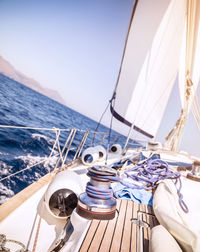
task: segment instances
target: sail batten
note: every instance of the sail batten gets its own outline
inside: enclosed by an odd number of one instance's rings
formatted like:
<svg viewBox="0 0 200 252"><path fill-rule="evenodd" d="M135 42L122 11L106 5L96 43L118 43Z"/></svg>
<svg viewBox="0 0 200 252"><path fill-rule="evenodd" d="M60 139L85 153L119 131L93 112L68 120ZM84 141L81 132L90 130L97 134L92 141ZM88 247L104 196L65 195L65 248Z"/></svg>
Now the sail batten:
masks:
<svg viewBox="0 0 200 252"><path fill-rule="evenodd" d="M115 118L129 127L132 127L133 126L133 129L145 136L149 138L154 138L154 136L143 130L135 125L132 125L132 123L131 123L124 118L115 111L112 105L110 105L110 108L111 112Z"/></svg>
<svg viewBox="0 0 200 252"><path fill-rule="evenodd" d="M180 46L182 35L184 30L185 10L185 1L157 0L145 1L147 0L139 0L130 30L120 74L116 90L116 97L114 110L122 117L138 128L152 136L156 135L158 129L165 110L166 105L175 81L178 71L180 51Z"/></svg>

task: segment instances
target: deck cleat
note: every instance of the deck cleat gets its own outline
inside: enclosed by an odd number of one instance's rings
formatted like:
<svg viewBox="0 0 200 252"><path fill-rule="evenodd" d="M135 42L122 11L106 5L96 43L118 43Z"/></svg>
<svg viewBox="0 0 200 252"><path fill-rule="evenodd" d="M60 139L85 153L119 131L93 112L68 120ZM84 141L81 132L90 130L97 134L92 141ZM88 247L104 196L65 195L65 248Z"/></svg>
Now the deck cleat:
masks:
<svg viewBox="0 0 200 252"><path fill-rule="evenodd" d="M194 161L192 166L192 170L190 174L189 172L187 175L187 179L188 178L192 180L200 182L200 162L198 161Z"/></svg>
<svg viewBox="0 0 200 252"><path fill-rule="evenodd" d="M81 216L87 219L92 219L109 220L115 218L116 206L116 200L113 196L112 189L110 185L111 178L117 176L116 170L109 167L94 166L88 169L88 173L86 174L90 177L90 181L87 184L86 188L86 192L79 195L77 209L77 213Z"/></svg>

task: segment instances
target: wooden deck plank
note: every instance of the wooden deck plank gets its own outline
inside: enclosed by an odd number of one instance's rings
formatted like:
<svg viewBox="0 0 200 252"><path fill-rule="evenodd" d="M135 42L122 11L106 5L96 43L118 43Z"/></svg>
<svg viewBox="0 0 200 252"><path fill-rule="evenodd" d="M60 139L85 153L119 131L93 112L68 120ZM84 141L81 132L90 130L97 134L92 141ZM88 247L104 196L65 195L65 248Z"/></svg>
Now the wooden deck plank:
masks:
<svg viewBox="0 0 200 252"><path fill-rule="evenodd" d="M144 227L143 230L143 250L144 252L148 252L149 250L149 238L148 231L146 227ZM143 212L142 218L143 222L144 222L148 223L147 215L145 205L141 204L140 207L140 211Z"/></svg>
<svg viewBox="0 0 200 252"><path fill-rule="evenodd" d="M89 250L90 246L95 235L97 229L100 222L99 220L93 220L89 228L85 238L81 247L80 252L85 252Z"/></svg>
<svg viewBox="0 0 200 252"><path fill-rule="evenodd" d="M146 218L146 220L149 225L149 227L147 229L148 236L148 240L150 240L151 234L151 230L153 226L153 222L151 213L149 213L149 210L146 204L145 206L145 212L147 213Z"/></svg>
<svg viewBox="0 0 200 252"><path fill-rule="evenodd" d="M132 226L131 241L131 251L135 251L133 252L137 251L137 226L136 224L132 222ZM139 208L139 204L135 202L134 203L133 210L133 214L132 218L135 219L137 219L137 215Z"/></svg>
<svg viewBox="0 0 200 252"><path fill-rule="evenodd" d="M103 220L105 221L100 221L100 223L96 232L94 239L93 239L88 251L89 252L96 252L98 251L101 244L99 241L102 241L102 239L105 233L106 227L107 229L108 221Z"/></svg>
<svg viewBox="0 0 200 252"><path fill-rule="evenodd" d="M122 200L121 206L119 214L116 225L115 231L113 237L112 243L111 245L110 252L115 252L120 251L121 242L123 229L125 217L126 214L127 204L128 201L126 200Z"/></svg>
<svg viewBox="0 0 200 252"><path fill-rule="evenodd" d="M153 226L159 225L159 223L156 217L155 216L153 209L151 206L147 206L147 208L149 212L152 216Z"/></svg>
<svg viewBox="0 0 200 252"><path fill-rule="evenodd" d="M146 206L146 210L149 214L149 224L151 229L152 229L154 225L153 218L154 218L152 212L151 207L150 206Z"/></svg>
<svg viewBox="0 0 200 252"><path fill-rule="evenodd" d="M150 226L149 228L143 227L143 251L149 251L149 241L151 229L157 222L155 216L152 215L153 212L151 207L144 205L140 205L135 202L123 200L117 200L117 209L119 209L119 216L109 221L105 221L93 220L80 250L80 252L119 252L137 252L137 225L130 220L133 219L138 219L138 211L142 212L142 220L148 223Z"/></svg>
<svg viewBox="0 0 200 252"><path fill-rule="evenodd" d="M115 228L118 217L116 218L115 218L109 221L104 235L103 240L102 240L100 245L99 252L108 252L110 249L110 247L114 231L115 231ZM119 213L121 205L121 200L117 200L117 209Z"/></svg>
<svg viewBox="0 0 200 252"><path fill-rule="evenodd" d="M132 201L128 201L127 205L127 209L126 214L124 226L123 237L122 236L121 250L119 251L123 252L126 252L130 250L131 242L131 224L133 223L131 223L133 208L133 203Z"/></svg>

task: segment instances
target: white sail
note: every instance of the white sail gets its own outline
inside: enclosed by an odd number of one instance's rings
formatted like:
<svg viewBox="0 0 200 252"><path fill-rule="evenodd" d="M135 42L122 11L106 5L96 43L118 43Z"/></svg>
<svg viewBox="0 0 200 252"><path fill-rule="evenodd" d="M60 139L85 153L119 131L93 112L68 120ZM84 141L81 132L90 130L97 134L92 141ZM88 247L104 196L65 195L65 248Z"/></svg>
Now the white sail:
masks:
<svg viewBox="0 0 200 252"><path fill-rule="evenodd" d="M189 13L188 17L187 24L185 22L185 27L183 44L182 45L180 65L179 78L179 87L181 100L182 108L184 108L185 102L185 89L186 77L190 78L193 84L192 90L192 96L194 96L195 92L200 80L200 24L200 1L198 0L191 0L193 1L188 1L188 13ZM188 106L188 111L189 111L192 104L192 99L190 99Z"/></svg>
<svg viewBox="0 0 200 252"><path fill-rule="evenodd" d="M184 30L184 26L186 5L186 1L174 0L140 0L137 5L134 17L130 29L123 61L120 75L116 90L116 97L114 109L119 115L139 128L151 135L155 136L159 127L170 94L178 72L179 59L180 55L180 46Z"/></svg>

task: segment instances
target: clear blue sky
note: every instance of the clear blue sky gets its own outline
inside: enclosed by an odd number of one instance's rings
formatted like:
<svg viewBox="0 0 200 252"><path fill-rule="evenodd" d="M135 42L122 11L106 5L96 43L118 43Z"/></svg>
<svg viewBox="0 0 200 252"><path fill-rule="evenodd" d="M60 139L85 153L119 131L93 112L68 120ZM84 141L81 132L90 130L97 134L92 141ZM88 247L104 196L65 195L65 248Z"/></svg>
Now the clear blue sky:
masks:
<svg viewBox="0 0 200 252"><path fill-rule="evenodd" d="M98 120L111 97L116 81L121 59L125 39L133 4L133 0L0 0L0 54L13 65L16 69L33 78L43 86L57 90L62 96L68 106L92 118ZM197 129L191 117L186 127L185 135L185 140L181 143L181 148L190 152L196 155L200 155L200 151L197 148L197 144L200 140ZM174 109L174 103L177 99L177 90L176 95L171 97L171 101L160 130L158 134L158 139L164 141L164 138L174 125L179 114L180 108ZM194 130L189 132L192 124ZM176 110L174 115L169 111Z"/></svg>
<svg viewBox="0 0 200 252"><path fill-rule="evenodd" d="M0 0L0 54L18 69L28 76L33 78L46 87L58 90L65 100L67 105L89 115L97 119L108 101L111 97L115 84L119 67L125 38L134 0L38 0ZM99 112L94 114L94 110ZM98 95L98 102L96 96L96 95Z"/></svg>

